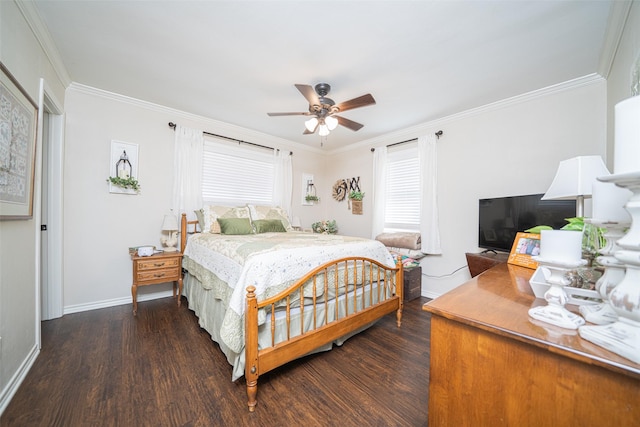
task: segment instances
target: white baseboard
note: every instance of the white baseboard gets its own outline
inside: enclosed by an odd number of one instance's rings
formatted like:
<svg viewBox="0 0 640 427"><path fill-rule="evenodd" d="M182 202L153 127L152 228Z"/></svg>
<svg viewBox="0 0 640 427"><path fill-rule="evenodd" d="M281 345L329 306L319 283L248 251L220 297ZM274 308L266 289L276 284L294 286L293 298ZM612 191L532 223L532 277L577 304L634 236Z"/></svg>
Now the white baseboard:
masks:
<svg viewBox="0 0 640 427"><path fill-rule="evenodd" d="M132 304L132 297L122 297L124 298L119 298L94 302L74 305L64 307L64 315L69 314L86 311L93 310L127 304ZM163 291L161 292L151 293L138 296L138 302L140 302L152 300L169 297L173 295L172 291Z"/></svg>
<svg viewBox="0 0 640 427"><path fill-rule="evenodd" d="M40 351L37 342L29 352L21 364L4 389L0 392L0 417L15 394L39 355Z"/></svg>
<svg viewBox="0 0 640 427"><path fill-rule="evenodd" d="M422 294L423 297L426 297L431 299L435 299L442 295L442 294L437 293L428 291L423 291Z"/></svg>

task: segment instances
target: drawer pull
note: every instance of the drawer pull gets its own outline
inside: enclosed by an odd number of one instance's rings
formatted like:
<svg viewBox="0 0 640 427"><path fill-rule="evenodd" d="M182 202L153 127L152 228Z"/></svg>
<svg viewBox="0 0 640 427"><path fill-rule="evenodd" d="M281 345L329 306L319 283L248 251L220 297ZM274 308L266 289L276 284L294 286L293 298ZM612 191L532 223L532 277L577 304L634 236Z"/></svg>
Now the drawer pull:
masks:
<svg viewBox="0 0 640 427"><path fill-rule="evenodd" d="M154 263L154 267L161 267L165 265L165 263L163 262L161 263Z"/></svg>
<svg viewBox="0 0 640 427"><path fill-rule="evenodd" d="M165 274L163 273L157 273L159 274L154 274L154 277L159 278L161 278L165 276Z"/></svg>

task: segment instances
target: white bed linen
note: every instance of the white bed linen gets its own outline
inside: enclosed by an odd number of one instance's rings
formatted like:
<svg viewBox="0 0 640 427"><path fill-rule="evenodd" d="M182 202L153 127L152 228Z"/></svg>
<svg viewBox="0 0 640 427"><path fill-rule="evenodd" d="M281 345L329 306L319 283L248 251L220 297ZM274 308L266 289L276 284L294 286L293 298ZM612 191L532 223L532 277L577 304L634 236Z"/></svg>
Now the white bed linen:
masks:
<svg viewBox="0 0 640 427"><path fill-rule="evenodd" d="M325 263L342 257L359 256L370 258L390 267L395 266L394 259L382 243L374 240L338 235L326 235L296 232L286 233L267 233L256 235L223 235L206 233L195 235L189 238L185 252L185 266L195 263L211 272L224 283L213 286L227 286L229 289L218 289L217 294L228 301L219 335L221 342L235 353L241 353L244 349L244 319L246 286L255 285L258 301L274 295L283 290L296 280L313 269ZM211 286L200 278L204 287Z"/></svg>

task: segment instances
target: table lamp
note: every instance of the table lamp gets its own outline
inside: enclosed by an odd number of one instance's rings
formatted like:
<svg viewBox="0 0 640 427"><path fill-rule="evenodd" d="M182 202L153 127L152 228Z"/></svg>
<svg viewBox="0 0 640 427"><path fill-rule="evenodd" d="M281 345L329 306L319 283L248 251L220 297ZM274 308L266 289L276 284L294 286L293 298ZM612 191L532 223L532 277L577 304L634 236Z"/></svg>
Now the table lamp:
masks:
<svg viewBox="0 0 640 427"><path fill-rule="evenodd" d="M600 156L581 156L561 161L555 176L551 185L541 200L576 199L576 217L584 217L584 199L591 197L593 184L598 177L611 175L610 174Z"/></svg>
<svg viewBox="0 0 640 427"><path fill-rule="evenodd" d="M164 216L162 227L162 231L168 234L161 237L161 243L165 246L163 250L166 252L173 252L177 251L176 244L177 246L178 222L176 216L172 213Z"/></svg>

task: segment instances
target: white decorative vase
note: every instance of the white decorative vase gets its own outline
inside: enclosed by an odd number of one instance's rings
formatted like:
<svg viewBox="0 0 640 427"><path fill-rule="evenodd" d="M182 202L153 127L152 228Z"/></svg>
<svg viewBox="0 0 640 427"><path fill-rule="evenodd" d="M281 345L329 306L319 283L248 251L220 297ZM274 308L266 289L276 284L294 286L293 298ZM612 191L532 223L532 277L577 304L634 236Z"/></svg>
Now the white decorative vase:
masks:
<svg viewBox="0 0 640 427"><path fill-rule="evenodd" d="M570 282L567 273L581 266L586 264L586 260L581 259L581 251L582 233L577 231L557 230L542 230L541 235L541 250L539 256L533 257L542 268L548 269L549 273L546 281L550 286L544 295L547 305L532 308L527 312L531 318L567 329L576 329L585 323L583 318L571 312L564 307L569 299L564 289Z"/></svg>

